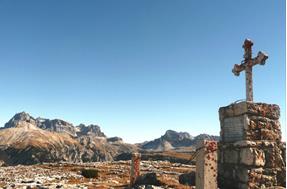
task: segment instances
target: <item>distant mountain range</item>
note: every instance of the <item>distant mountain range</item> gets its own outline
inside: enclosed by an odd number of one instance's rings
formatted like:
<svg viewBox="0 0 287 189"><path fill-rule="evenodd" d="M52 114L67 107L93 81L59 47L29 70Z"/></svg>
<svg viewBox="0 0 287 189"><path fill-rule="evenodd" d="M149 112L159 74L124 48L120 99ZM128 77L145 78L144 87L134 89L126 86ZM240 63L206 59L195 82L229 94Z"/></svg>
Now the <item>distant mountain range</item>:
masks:
<svg viewBox="0 0 287 189"><path fill-rule="evenodd" d="M165 134L159 138L156 139L152 141L146 142L139 144L140 149L149 150L162 151L173 150L184 147L194 147L194 149L196 145L199 141L208 139L209 140L214 140L218 141L219 140L219 136L215 136L206 134L201 134L195 137L192 137L189 133L185 132L178 132L171 130L167 130Z"/></svg>
<svg viewBox="0 0 287 189"><path fill-rule="evenodd" d="M194 147L198 140L209 139L218 140L218 136L200 135L193 137L188 133L169 130L161 137L152 141L145 142L137 145L124 143L120 137L113 137L109 138L103 133L98 125L87 125L81 124L77 126L65 121L58 119L51 120L43 118L34 118L27 113L21 112L12 117L0 130L0 161L1 161L9 165L22 164L32 164L46 162L62 162L60 161L77 162L104 161L109 161L113 160L121 154L125 154L137 151L145 150L160 151L172 150L183 147Z"/></svg>
<svg viewBox="0 0 287 189"><path fill-rule="evenodd" d="M0 159L7 164L31 164L45 162L57 162L62 161L77 162L100 161L111 161L115 155L125 152L131 152L139 150L135 145L123 143L122 139L118 137L107 138L98 125L90 125L86 126L83 124L76 126L63 120L57 119L52 120L40 118L36 119L24 112L22 112L17 114L5 124L4 128L0 129Z"/></svg>

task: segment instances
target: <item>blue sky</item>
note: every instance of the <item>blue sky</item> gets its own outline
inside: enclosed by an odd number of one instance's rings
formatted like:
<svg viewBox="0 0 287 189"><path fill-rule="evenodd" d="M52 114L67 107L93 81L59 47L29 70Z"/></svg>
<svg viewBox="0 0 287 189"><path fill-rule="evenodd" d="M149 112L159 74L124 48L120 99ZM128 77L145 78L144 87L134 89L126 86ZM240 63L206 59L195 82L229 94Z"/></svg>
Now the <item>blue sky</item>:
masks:
<svg viewBox="0 0 287 189"><path fill-rule="evenodd" d="M108 136L119 136L128 142L141 142L159 137L168 129L188 132L193 135L204 133L219 135L219 127L218 109L240 99L245 98L245 78L243 74L236 78L231 71L233 65L241 62L243 54L242 44L245 38L251 38L254 42L254 57L260 49L269 54L269 58L264 66L257 65L254 69L254 98L255 102L277 103L281 108L281 123L285 134L285 1L261 0L242 0L238 1L222 0L215 1L161 0L104 0L100 1L56 0L42 1L0 0L0 125L4 125L16 112L25 111L35 117L60 118L76 124L98 124Z"/></svg>

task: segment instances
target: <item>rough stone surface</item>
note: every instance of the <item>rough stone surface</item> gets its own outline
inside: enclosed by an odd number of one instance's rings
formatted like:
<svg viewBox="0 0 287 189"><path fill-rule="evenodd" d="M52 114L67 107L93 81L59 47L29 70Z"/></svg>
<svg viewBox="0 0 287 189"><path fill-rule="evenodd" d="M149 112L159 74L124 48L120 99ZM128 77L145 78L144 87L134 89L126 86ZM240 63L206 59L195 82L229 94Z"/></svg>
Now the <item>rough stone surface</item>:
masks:
<svg viewBox="0 0 287 189"><path fill-rule="evenodd" d="M204 188L213 189L217 189L217 142L215 141L210 141L204 140L199 144L197 149L196 166L196 188L201 189L206 189Z"/></svg>
<svg viewBox="0 0 287 189"><path fill-rule="evenodd" d="M280 110L279 106L275 104L257 103L243 101L237 104L232 104L228 106L224 107L221 107L219 110L220 120L221 120L228 117L235 117L240 115L247 114L273 119L279 119L280 115Z"/></svg>
<svg viewBox="0 0 287 189"><path fill-rule="evenodd" d="M158 179L158 175L155 173L145 173L147 174L140 175L136 180L135 185L151 185L160 186L161 184L161 183Z"/></svg>
<svg viewBox="0 0 287 189"><path fill-rule="evenodd" d="M221 140L219 143L218 180L220 189L228 189L232 188L237 189L251 189L285 187L286 183L286 163L285 158L286 148L285 143L281 142L281 126L279 121L280 113L280 109L278 105L271 104L246 102L242 102L237 104L233 104L219 109L219 113L221 125Z"/></svg>
<svg viewBox="0 0 287 189"><path fill-rule="evenodd" d="M131 164L130 179L130 186L133 186L140 175L140 166L141 154L139 153L133 153L132 155Z"/></svg>

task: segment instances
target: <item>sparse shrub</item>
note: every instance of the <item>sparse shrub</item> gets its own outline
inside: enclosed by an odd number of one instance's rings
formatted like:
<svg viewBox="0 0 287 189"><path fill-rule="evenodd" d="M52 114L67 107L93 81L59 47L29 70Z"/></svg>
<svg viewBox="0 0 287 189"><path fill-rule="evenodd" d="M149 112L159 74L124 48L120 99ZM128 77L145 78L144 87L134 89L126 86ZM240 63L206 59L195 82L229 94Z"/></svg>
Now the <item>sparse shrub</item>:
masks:
<svg viewBox="0 0 287 189"><path fill-rule="evenodd" d="M98 170L96 169L82 169L81 171L81 175L85 177L86 178L97 178L98 176Z"/></svg>

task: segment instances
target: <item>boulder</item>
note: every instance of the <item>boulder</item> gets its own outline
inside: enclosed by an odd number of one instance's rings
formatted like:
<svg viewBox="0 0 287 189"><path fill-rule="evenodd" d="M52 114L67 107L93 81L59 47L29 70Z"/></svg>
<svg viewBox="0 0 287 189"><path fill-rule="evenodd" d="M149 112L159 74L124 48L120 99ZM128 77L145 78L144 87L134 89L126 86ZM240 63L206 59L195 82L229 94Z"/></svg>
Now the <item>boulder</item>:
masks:
<svg viewBox="0 0 287 189"><path fill-rule="evenodd" d="M140 175L137 179L135 183L135 185L151 185L160 186L161 184L161 182L159 181L156 173L145 173L147 174Z"/></svg>
<svg viewBox="0 0 287 189"><path fill-rule="evenodd" d="M195 186L195 180L196 176L195 172L189 172L191 173L186 173L179 175L179 183L184 185Z"/></svg>

